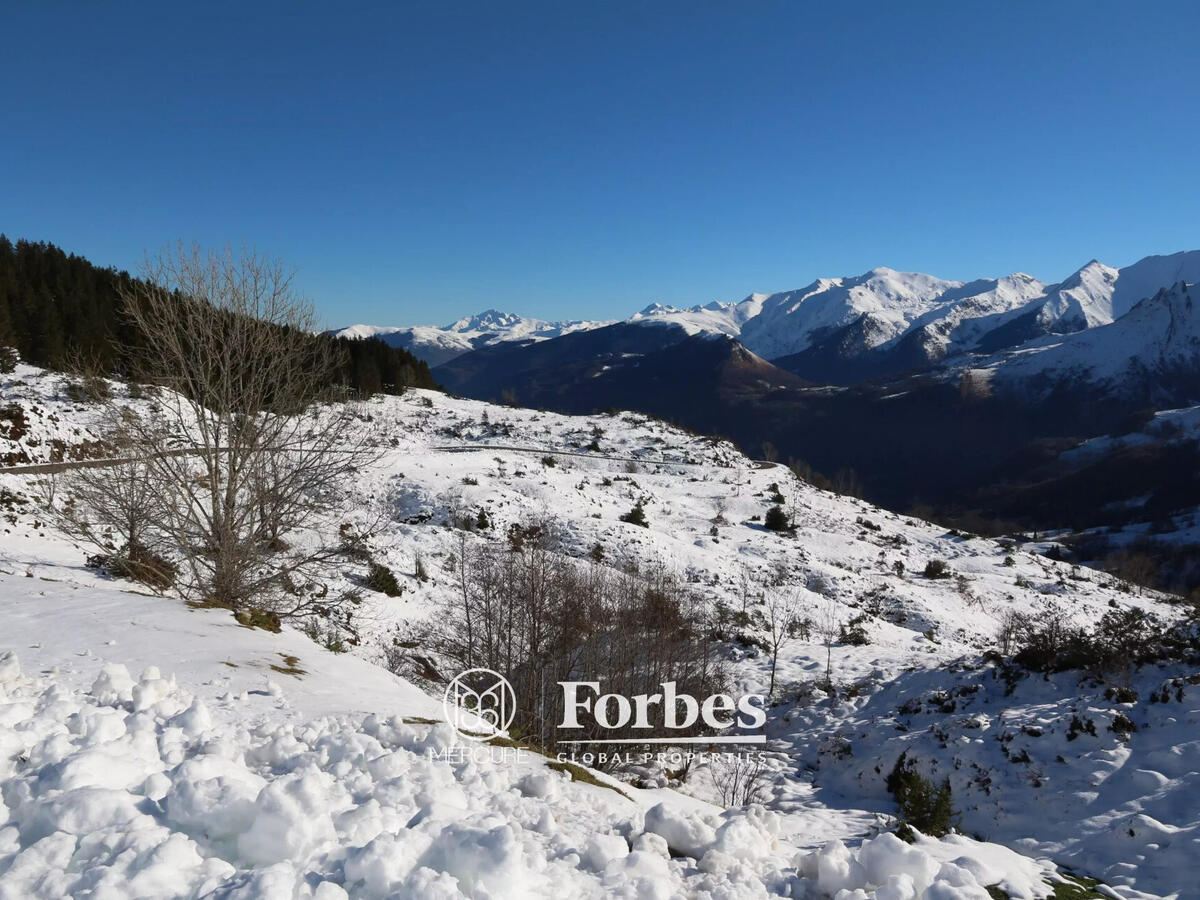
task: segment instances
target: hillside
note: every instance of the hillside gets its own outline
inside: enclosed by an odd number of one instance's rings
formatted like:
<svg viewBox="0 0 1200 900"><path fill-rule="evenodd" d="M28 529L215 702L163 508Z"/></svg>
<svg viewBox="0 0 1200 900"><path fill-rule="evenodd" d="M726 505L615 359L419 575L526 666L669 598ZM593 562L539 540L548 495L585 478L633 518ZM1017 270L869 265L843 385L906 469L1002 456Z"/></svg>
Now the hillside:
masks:
<svg viewBox="0 0 1200 900"><path fill-rule="evenodd" d="M1019 680L1011 695L983 657L1009 611L1090 624L1114 608L1178 619L1179 610L1110 576L1058 562L1018 547L955 533L799 482L785 467L749 461L731 445L630 413L572 417L411 391L362 403L359 416L386 453L339 496L329 527L384 517L369 554L397 574L400 596L389 597L365 587L366 562L346 557L329 589L361 591L362 604L349 621L289 625L279 634L240 627L223 611L189 609L83 567L85 552L49 529L37 509L36 475L0 474L7 519L0 554L5 610L5 727L0 882L12 896L57 896L94 885L145 893L238 889L245 896L439 895L749 896L861 888L880 898L912 895L986 897L981 885L1001 885L1010 896L1044 896L1056 862L1102 879L1125 897L1182 896L1196 821L1187 797L1197 777L1188 730L1197 697L1182 668L1148 666L1136 677L1137 700L1109 700L1075 673ZM757 807L720 813L720 762L701 762L685 778L663 765L618 772L622 793L571 781L533 753L461 766L427 757L455 740L437 721L440 687L411 638L457 595L454 558L466 548L504 545L510 526L545 522L556 554L649 570L665 565L723 628L722 651L739 691L765 691L770 665L763 645L761 596L789 594L812 622L827 610L857 634L825 645L815 632L787 640L780 653L778 699L767 720L769 772ZM907 846L878 832L896 811L883 783L905 748L936 775L973 762L996 769L990 792L954 777L955 804L968 831L1005 847L954 837ZM70 400L62 377L24 366L0 383L6 402L23 410L21 434L8 430L0 450L32 463L73 454L55 446L93 441L91 407ZM1045 737L1029 744L1031 764L1007 760L1008 732L1034 718ZM777 494L796 519L795 531L767 532L762 523ZM1095 721L1097 734L1066 740L1077 712ZM1119 711L1140 726L1124 737L1104 729ZM1170 705L1152 705L1150 688L1174 678ZM620 520L636 504L645 509L646 528ZM832 652L834 692L822 688L827 650ZM945 563L947 577L925 577L930 561ZM1135 840L1114 839L1132 814ZM1047 812L1037 818L1009 812L1035 806ZM487 525L464 529L483 510Z"/></svg>

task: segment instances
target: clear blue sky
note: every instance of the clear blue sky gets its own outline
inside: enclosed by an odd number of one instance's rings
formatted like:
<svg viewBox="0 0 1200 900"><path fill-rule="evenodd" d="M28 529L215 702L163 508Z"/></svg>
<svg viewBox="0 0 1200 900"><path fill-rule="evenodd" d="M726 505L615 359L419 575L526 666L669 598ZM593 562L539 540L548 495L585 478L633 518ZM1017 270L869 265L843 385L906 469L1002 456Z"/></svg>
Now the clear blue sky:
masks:
<svg viewBox="0 0 1200 900"><path fill-rule="evenodd" d="M491 306L546 317L621 317L652 301L688 304L801 286L819 275L856 274L880 264L963 279L1020 270L1054 281L1095 257L1122 265L1148 253L1200 247L1200 76L1195 57L1200 5L1193 3L965 3L641 2L216 3L9 3L0 18L0 165L0 231L50 241L102 263L133 269L146 251L176 240L255 245L292 263L328 325L439 323Z"/></svg>

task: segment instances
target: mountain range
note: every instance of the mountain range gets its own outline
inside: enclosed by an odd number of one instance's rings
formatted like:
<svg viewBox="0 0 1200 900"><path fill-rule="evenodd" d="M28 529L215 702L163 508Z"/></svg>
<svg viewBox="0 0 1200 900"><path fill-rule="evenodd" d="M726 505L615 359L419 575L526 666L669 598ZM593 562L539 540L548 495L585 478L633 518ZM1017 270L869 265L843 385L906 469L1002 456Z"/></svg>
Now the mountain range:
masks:
<svg viewBox="0 0 1200 900"><path fill-rule="evenodd" d="M612 408L637 410L710 434L728 437L753 456L789 460L877 503L987 530L1122 527L1150 509L1160 524L1200 504L1200 488L1191 469L1198 452L1155 436L1131 449L1115 437L1141 429L1155 414L1200 406L1200 309L1196 308L1200 250L1148 257L1120 269L1093 260L1060 282L1047 285L1024 273L965 282L878 267L860 276L820 279L801 289L684 309L654 304L618 323L541 323L492 313L442 329L407 329L406 346L419 357L470 322L475 344L432 368L438 383L463 396L581 414ZM1170 496L1125 471L1137 459L1147 460ZM1083 445L1109 447L1101 456L1072 454Z"/></svg>
<svg viewBox="0 0 1200 900"><path fill-rule="evenodd" d="M1200 251L1189 251L1150 257L1120 269L1093 260L1059 283L1045 284L1025 273L961 282L880 267L858 276L819 279L800 289L770 294L753 293L739 302L715 302L683 309L654 303L624 321L624 325L677 326L659 336L666 342L698 334L722 335L736 339L744 348L782 369L820 384L852 384L866 379L894 375L969 354L988 354L1019 348L1046 336L1071 334L1111 324L1163 288L1200 279ZM605 321L548 322L490 310L443 327L382 328L358 325L337 332L348 337L374 336L411 351L435 367L476 350L504 342L533 343L612 325Z"/></svg>

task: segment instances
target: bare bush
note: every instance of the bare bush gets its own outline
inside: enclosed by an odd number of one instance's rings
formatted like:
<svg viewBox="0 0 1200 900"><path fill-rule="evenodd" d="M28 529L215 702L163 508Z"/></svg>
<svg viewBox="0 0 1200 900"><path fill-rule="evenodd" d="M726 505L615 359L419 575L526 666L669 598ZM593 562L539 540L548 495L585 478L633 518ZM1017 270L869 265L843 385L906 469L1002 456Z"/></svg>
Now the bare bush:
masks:
<svg viewBox="0 0 1200 900"><path fill-rule="evenodd" d="M1013 609L1007 609L1002 615L997 632L997 641L999 650L1005 657L1015 652L1029 627L1029 617L1022 613Z"/></svg>
<svg viewBox="0 0 1200 900"><path fill-rule="evenodd" d="M112 573L130 577L157 589L165 589L174 582L175 568L164 556L164 538L156 523L161 513L160 491L147 461L134 457L121 417L102 426L101 432L109 452L123 461L101 467L85 465L52 475L41 483L42 505L51 520L64 534L96 551L90 561Z"/></svg>
<svg viewBox="0 0 1200 900"><path fill-rule="evenodd" d="M715 756L708 771L720 804L726 808L743 807L761 802L765 799L770 783L769 777L770 771L760 754L733 753Z"/></svg>
<svg viewBox="0 0 1200 900"><path fill-rule="evenodd" d="M486 544L461 539L454 566L455 598L445 602L428 625L420 643L458 671L484 666L504 675L513 686L518 705L513 732L524 739L549 747L563 718L563 695L559 681L603 679L603 692L630 696L661 691L662 682L675 681L679 692L703 697L723 689L726 676L699 600L665 570L615 569L596 561L581 563L555 551L546 525L514 526L506 545ZM587 725L571 739L584 740L602 737L603 729Z"/></svg>

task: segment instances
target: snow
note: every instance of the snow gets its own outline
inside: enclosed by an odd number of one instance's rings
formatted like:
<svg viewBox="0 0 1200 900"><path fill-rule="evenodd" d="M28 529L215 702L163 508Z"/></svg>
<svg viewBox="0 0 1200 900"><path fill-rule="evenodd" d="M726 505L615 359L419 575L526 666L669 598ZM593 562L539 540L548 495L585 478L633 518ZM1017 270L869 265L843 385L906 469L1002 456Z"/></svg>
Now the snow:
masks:
<svg viewBox="0 0 1200 900"><path fill-rule="evenodd" d="M1183 700L1149 704L1151 691L1186 671L1148 670L1138 674L1139 703L1122 708L1073 675L1023 679L1011 694L980 659L1005 611L1068 610L1080 624L1095 621L1115 604L1178 615L1158 594L1132 593L1112 577L941 528L799 483L785 468L750 461L730 445L633 414L569 417L414 391L365 403L362 418L386 452L347 489L333 521L386 517L371 552L394 569L405 590L396 599L366 591L353 653L332 653L293 626L277 634L243 627L221 610L195 609L83 568L84 551L47 528L33 501L35 475L0 472L0 488L12 497L0 523L0 897L122 896L370 897L697 896L985 897L984 885L1000 884L1011 897L1044 897L1061 864L1103 879L1122 897L1182 896L1197 870L1190 851L1200 831L1194 796L1200 777L1195 687L1181 683ZM831 595L843 622L867 610L867 645L833 647L836 700L813 690L825 671L826 651L816 638L785 643L778 665L783 699L770 711L766 757L772 773L761 805L722 810L706 761L684 781L648 768L638 787L595 773L612 790L575 781L529 750L474 756L442 721L441 695L379 666L393 630L429 616L456 589L441 565L460 543L500 541L510 522L550 521L561 551L583 557L598 543L615 559L667 563L702 597L740 607L743 573L793 592L810 615ZM894 810L883 781L902 748L933 772L950 775L967 834L903 844L885 832ZM1 446L40 462L49 438L94 439L94 409L65 399L60 377L23 366L3 383L5 400L27 410L25 433ZM738 694L765 690L770 659L749 643L728 646ZM775 484L799 515L796 535L769 533L761 525ZM492 528L467 534L447 524L450 515L486 508ZM1068 740L1065 723L1077 712L1096 721L1097 735ZM1143 727L1125 740L1106 729L1119 707ZM359 587L364 565L348 561L330 589ZM944 559L956 577L933 580L919 574L929 559ZM644 497L648 529L618 520ZM975 781L977 768L993 774L990 794ZM427 582L412 575L417 555L427 563Z"/></svg>
<svg viewBox="0 0 1200 900"><path fill-rule="evenodd" d="M437 756L457 739L446 725L404 721L409 709L426 708L409 693L396 689L389 715L304 714L324 702L312 692L335 690L346 700L360 693L360 662L309 647L309 658L321 657L322 676L292 677L279 693L239 690L246 682L238 671L200 681L165 677L150 667L133 683L116 665L67 648L96 637L77 608L99 598L128 598L131 612L156 635L152 651L139 638L108 652L129 658L145 652L169 659L195 655L194 630L229 628L215 614L109 590L33 585L9 576L0 585L19 616L7 640L24 646L33 634L43 639L30 649L46 674L26 675L10 650L3 657L0 703L4 756L0 772L0 897L188 897L205 895L274 897L527 896L761 896L815 868L816 889L830 893L849 883L828 857L852 867L856 889L891 883L893 869L920 871L917 887L945 883L947 890L982 884L955 863L937 861L940 844L895 847L888 834L862 844L860 866L846 847L804 853L779 841L779 814L760 808L703 814L658 802L646 808L620 794L571 781L533 753L512 750L505 758ZM1036 897L1045 870L1023 861L994 870ZM234 657L283 638L241 628L228 654ZM65 626L51 633L37 627L37 609L56 608ZM1000 851L955 846L953 855L978 859L978 872ZM155 702L142 706L126 698L140 689ZM46 655L45 636L53 633L58 649Z"/></svg>

